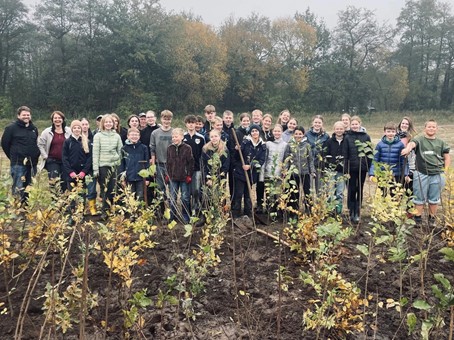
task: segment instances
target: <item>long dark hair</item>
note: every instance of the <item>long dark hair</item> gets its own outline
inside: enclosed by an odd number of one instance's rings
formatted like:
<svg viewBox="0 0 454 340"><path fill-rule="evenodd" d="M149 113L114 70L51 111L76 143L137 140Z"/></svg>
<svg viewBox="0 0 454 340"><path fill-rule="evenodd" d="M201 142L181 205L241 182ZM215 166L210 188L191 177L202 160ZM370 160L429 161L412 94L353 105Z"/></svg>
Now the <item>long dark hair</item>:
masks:
<svg viewBox="0 0 454 340"><path fill-rule="evenodd" d="M55 134L55 126L53 122L53 118L56 114L62 117L62 125L63 133L65 133L66 123L65 119L65 115L60 111L53 111L50 117L52 122L51 130L53 134L54 132Z"/></svg>

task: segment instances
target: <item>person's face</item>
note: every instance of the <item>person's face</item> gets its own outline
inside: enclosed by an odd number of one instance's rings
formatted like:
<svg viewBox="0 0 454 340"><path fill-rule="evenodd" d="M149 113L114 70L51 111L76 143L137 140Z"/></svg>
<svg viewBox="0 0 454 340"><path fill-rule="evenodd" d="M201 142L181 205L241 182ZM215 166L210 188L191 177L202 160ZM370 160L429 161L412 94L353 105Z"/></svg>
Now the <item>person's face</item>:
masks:
<svg viewBox="0 0 454 340"><path fill-rule="evenodd" d="M359 132L357 131L359 131L361 126L360 122L356 120L352 120L350 124L350 129L353 131Z"/></svg>
<svg viewBox="0 0 454 340"><path fill-rule="evenodd" d="M196 126L196 122L188 122L185 124L188 131L195 131Z"/></svg>
<svg viewBox="0 0 454 340"><path fill-rule="evenodd" d="M259 138L260 134L259 130L255 129L252 129L250 133L252 138L252 139L257 140Z"/></svg>
<svg viewBox="0 0 454 340"><path fill-rule="evenodd" d="M139 119L136 117L132 117L129 122L129 127L132 128L138 128L140 123L139 124Z"/></svg>
<svg viewBox="0 0 454 340"><path fill-rule="evenodd" d="M262 121L262 114L261 114L257 112L253 112L252 115L252 122L255 124L261 125L260 124Z"/></svg>
<svg viewBox="0 0 454 340"><path fill-rule="evenodd" d="M219 130L217 131L222 131L223 127L223 123L222 121L220 122L216 121L214 125L214 129Z"/></svg>
<svg viewBox="0 0 454 340"><path fill-rule="evenodd" d="M343 122L344 126L346 129L350 127L350 119L347 117L342 117L341 121Z"/></svg>
<svg viewBox="0 0 454 340"><path fill-rule="evenodd" d="M205 124L201 121L197 121L195 125L195 128L197 132L201 131L204 125Z"/></svg>
<svg viewBox="0 0 454 340"><path fill-rule="evenodd" d="M410 129L409 128L410 125L408 121L409 120L403 119L400 124L400 130L406 132Z"/></svg>
<svg viewBox="0 0 454 340"><path fill-rule="evenodd" d="M267 117L262 120L262 125L265 131L269 131L271 127L272 121L269 117Z"/></svg>
<svg viewBox="0 0 454 340"><path fill-rule="evenodd" d="M317 118L313 120L313 130L316 131L320 131L323 127L323 123L321 119Z"/></svg>
<svg viewBox="0 0 454 340"><path fill-rule="evenodd" d="M210 141L211 141L213 145L215 145L219 144L220 138L220 134L215 132L211 133L210 134Z"/></svg>
<svg viewBox="0 0 454 340"><path fill-rule="evenodd" d="M147 124L152 126L155 125L156 122L156 118L154 114L148 113L146 115L146 120Z"/></svg>
<svg viewBox="0 0 454 340"><path fill-rule="evenodd" d="M241 125L244 129L245 128L249 127L250 123L250 118L246 116L247 117L243 117L241 121Z"/></svg>
<svg viewBox="0 0 454 340"><path fill-rule="evenodd" d="M212 111L214 112L205 112L205 116L206 118L209 122L213 122L215 115L216 117L216 112Z"/></svg>
<svg viewBox="0 0 454 340"><path fill-rule="evenodd" d="M339 137L343 136L343 135L345 131L345 127L343 125L337 124L334 128L334 132L337 137Z"/></svg>
<svg viewBox="0 0 454 340"><path fill-rule="evenodd" d="M27 111L22 111L18 114L17 118L26 124L26 125L29 124L29 123L31 119L31 113Z"/></svg>
<svg viewBox="0 0 454 340"><path fill-rule="evenodd" d="M392 129L385 129L384 133L387 139L389 140L393 140L396 134L396 130Z"/></svg>
<svg viewBox="0 0 454 340"><path fill-rule="evenodd" d="M276 140L280 138L281 138L282 134L282 128L276 127L274 127L273 132L272 130L273 135Z"/></svg>
<svg viewBox="0 0 454 340"><path fill-rule="evenodd" d="M88 121L84 119L84 120L81 121L82 131L83 132L85 133L88 132L89 128L89 123Z"/></svg>
<svg viewBox="0 0 454 340"><path fill-rule="evenodd" d="M292 119L288 121L287 126L290 131L294 131L297 126L297 122L293 119Z"/></svg>
<svg viewBox="0 0 454 340"><path fill-rule="evenodd" d="M224 115L223 120L224 123L228 126L230 126L233 122L233 115Z"/></svg>
<svg viewBox="0 0 454 340"><path fill-rule="evenodd" d="M161 119L161 123L163 127L168 128L170 127L172 120L172 118L168 117L162 117Z"/></svg>
<svg viewBox="0 0 454 340"><path fill-rule="evenodd" d="M172 143L176 145L182 144L181 143L183 139L183 135L179 133L173 133L172 136Z"/></svg>
<svg viewBox="0 0 454 340"><path fill-rule="evenodd" d="M425 131L425 133L428 137L432 137L435 136L436 133L438 128L437 125L437 123L433 122L429 122L427 123L426 123L424 131Z"/></svg>
<svg viewBox="0 0 454 340"><path fill-rule="evenodd" d="M63 117L58 114L54 114L52 118L52 121L55 126L61 126L63 122Z"/></svg>
<svg viewBox="0 0 454 340"><path fill-rule="evenodd" d="M303 138L304 137L304 133L303 132L299 130L295 130L294 134L293 135L294 138L296 142L300 142Z"/></svg>
<svg viewBox="0 0 454 340"><path fill-rule="evenodd" d="M139 116L139 121L140 127L145 127L147 123L147 121L145 116L141 116L140 118Z"/></svg>
<svg viewBox="0 0 454 340"><path fill-rule="evenodd" d="M114 128L115 122L114 124L114 119L108 118L107 117L104 121L104 129L107 130L111 130Z"/></svg>
<svg viewBox="0 0 454 340"><path fill-rule="evenodd" d="M288 112L283 112L280 117L281 118L281 122L284 123L284 124L289 122L290 118L290 113Z"/></svg>
<svg viewBox="0 0 454 340"><path fill-rule="evenodd" d="M112 119L113 123L113 126L116 130L118 127L119 122L117 118L113 117Z"/></svg>
<svg viewBox="0 0 454 340"><path fill-rule="evenodd" d="M135 144L136 143L139 141L140 137L140 133L134 132L129 132L127 138L128 136L128 138L131 142Z"/></svg>
<svg viewBox="0 0 454 340"><path fill-rule="evenodd" d="M74 135L75 136L77 137L81 135L82 131L82 130L81 126L77 125L76 125L74 126L73 126L71 130Z"/></svg>

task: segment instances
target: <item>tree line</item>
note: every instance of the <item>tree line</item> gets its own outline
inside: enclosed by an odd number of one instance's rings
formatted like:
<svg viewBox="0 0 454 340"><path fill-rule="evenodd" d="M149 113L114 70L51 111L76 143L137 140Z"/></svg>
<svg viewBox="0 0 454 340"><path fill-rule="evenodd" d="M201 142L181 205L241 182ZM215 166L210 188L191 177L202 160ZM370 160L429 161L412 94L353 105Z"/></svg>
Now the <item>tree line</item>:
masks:
<svg viewBox="0 0 454 340"><path fill-rule="evenodd" d="M194 14L169 12L156 0L41 0L32 13L21 0L0 0L0 117L11 117L13 108L25 104L37 111L64 110L69 116L116 111L123 115L154 109L170 108L175 112L187 113L200 111L207 103L237 111L251 110L258 107L266 111L277 112L285 108L295 111L325 112L348 111L449 109L453 107L454 85L454 17L448 3L435 0L408 0L401 10L395 27L379 21L371 10L349 6L339 12L337 24L332 30L310 10L274 20L254 13L245 18L227 18L217 29L206 24Z"/></svg>

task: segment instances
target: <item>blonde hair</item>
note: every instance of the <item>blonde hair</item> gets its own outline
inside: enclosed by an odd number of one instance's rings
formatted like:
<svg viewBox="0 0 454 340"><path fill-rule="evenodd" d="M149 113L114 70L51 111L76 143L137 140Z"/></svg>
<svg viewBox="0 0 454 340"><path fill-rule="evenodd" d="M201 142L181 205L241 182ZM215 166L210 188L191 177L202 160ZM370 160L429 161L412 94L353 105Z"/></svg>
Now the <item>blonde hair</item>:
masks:
<svg viewBox="0 0 454 340"><path fill-rule="evenodd" d="M168 118L172 119L173 117L173 113L169 110L166 109L161 112L160 116L161 120L163 118Z"/></svg>
<svg viewBox="0 0 454 340"><path fill-rule="evenodd" d="M352 118L351 116L351 121L355 121L354 120L359 122L361 126L361 124L362 122L360 117L358 116L353 116Z"/></svg>
<svg viewBox="0 0 454 340"><path fill-rule="evenodd" d="M73 120L70 126L72 132L73 128L73 127L78 126L81 128L81 141L82 147L85 153L89 153L88 137L84 134L82 132L82 125L80 120Z"/></svg>
<svg viewBox="0 0 454 340"><path fill-rule="evenodd" d="M172 135L178 134L179 135L184 136L184 130L181 128L174 128L172 131Z"/></svg>
<svg viewBox="0 0 454 340"><path fill-rule="evenodd" d="M100 125L100 129L101 131L105 131L105 121L108 119L112 120L113 124L114 122L114 118L116 115L114 117L114 114L105 114L101 119ZM113 129L115 131L116 131L114 126Z"/></svg>

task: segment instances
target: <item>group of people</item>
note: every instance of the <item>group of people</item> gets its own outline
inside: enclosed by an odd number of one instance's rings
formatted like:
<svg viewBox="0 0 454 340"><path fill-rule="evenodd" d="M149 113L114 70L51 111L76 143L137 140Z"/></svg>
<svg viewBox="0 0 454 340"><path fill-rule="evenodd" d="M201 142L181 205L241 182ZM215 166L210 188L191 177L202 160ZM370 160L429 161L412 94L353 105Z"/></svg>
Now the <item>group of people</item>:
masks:
<svg viewBox="0 0 454 340"><path fill-rule="evenodd" d="M233 217L267 211L278 211L273 190L264 190L282 183L284 173L290 174L289 182L294 186L289 192L289 204L296 211L310 212L309 194L320 190L326 171L334 172L335 188L332 194L338 215L343 211L345 184L349 183L347 202L351 221L359 223L364 184L368 174L372 180L378 170L386 163L392 171L394 183L401 183L413 191L417 212L415 219L420 222L425 202L429 204L430 219L434 219L444 183L444 174L450 163L449 146L436 137L437 123L433 121L426 122L423 134L417 137L410 117L404 117L398 125L387 123L384 127L384 136L377 145L375 153L371 152L371 140L359 117L345 114L334 125L331 137L325 130L323 117L319 115L313 117L311 126L307 131L288 110L282 111L274 125L272 115L257 110L240 114L238 127L234 126L235 115L228 110L218 117L214 105L206 105L203 116L187 115L184 119L185 129L172 127L173 112L166 110L161 112L159 125L154 111L129 116L127 122L128 128L121 127L120 119L115 113L97 116L97 128L91 132L88 119L73 120L68 127L62 111L54 111L51 115L52 125L40 134L31 121L31 110L24 105L17 110L17 120L6 127L1 140L2 147L10 161L14 192L23 203L27 201L26 187L30 185L32 176L41 168L46 168L50 180L59 185L62 191L71 190L78 183L85 184L87 174L98 181L102 200L102 213L107 216L119 187L129 187L139 200L149 203L156 198L164 209L164 202L169 198L172 219L187 223L205 207L202 198L204 187L211 186L214 178L227 178ZM97 181L86 181L86 196L91 214L96 214ZM154 164L157 171L153 177L140 175L141 169L147 169ZM254 195L256 200L255 209L252 199ZM251 188L255 191L251 198Z"/></svg>

